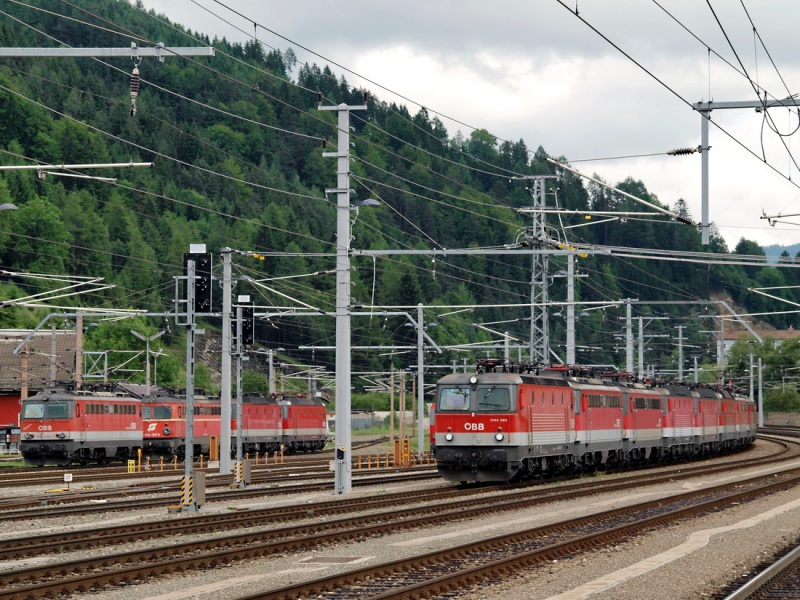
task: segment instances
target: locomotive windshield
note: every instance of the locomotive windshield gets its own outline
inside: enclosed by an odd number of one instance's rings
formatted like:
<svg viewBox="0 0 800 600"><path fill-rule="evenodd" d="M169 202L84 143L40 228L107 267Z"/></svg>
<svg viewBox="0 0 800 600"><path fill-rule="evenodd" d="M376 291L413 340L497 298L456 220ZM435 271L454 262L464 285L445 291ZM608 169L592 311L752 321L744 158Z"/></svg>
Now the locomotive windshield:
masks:
<svg viewBox="0 0 800 600"><path fill-rule="evenodd" d="M27 402L24 404L22 416L23 419L40 419L44 418L51 419L64 419L69 418L69 406L64 403L55 403Z"/></svg>
<svg viewBox="0 0 800 600"><path fill-rule="evenodd" d="M468 411L470 408L470 400L471 390L468 388L441 388L439 395L439 399L437 409L445 411Z"/></svg>
<svg viewBox="0 0 800 600"><path fill-rule="evenodd" d="M479 388L477 392L478 404L477 411L506 411L511 410L510 394L508 388L489 387L491 388Z"/></svg>
<svg viewBox="0 0 800 600"><path fill-rule="evenodd" d="M144 406L142 412L142 418L146 420L153 419L172 419L172 411L170 406L157 406L152 407L148 406Z"/></svg>
<svg viewBox="0 0 800 600"><path fill-rule="evenodd" d="M43 418L44 414L44 404L36 402L26 402L24 404L22 418L25 419L39 419Z"/></svg>

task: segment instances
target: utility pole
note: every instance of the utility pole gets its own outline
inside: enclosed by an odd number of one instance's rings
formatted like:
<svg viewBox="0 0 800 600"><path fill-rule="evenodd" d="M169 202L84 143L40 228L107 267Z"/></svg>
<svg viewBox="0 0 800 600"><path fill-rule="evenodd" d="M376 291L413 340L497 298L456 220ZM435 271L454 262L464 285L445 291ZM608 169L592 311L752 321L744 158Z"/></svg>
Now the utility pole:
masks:
<svg viewBox="0 0 800 600"><path fill-rule="evenodd" d="M763 428L764 426L763 403L764 405L763 388L763 364L762 359L760 356L758 359L758 367L759 375L758 386L759 390L758 413L758 427Z"/></svg>
<svg viewBox="0 0 800 600"><path fill-rule="evenodd" d="M568 255L567 284L567 317L566 340L566 361L568 365L576 365L575 335L575 317L574 294L574 255Z"/></svg>
<svg viewBox="0 0 800 600"><path fill-rule="evenodd" d="M417 399L418 435L418 457L422 458L424 451L424 383L424 362L423 311L423 304L419 303L417 307L417 365L418 369L417 376Z"/></svg>
<svg viewBox="0 0 800 600"><path fill-rule="evenodd" d="M575 271L575 254L568 255L567 284L567 317L566 340L566 361L568 365L574 365L576 361L575 326L575 277L586 277L585 274L576 276Z"/></svg>
<svg viewBox="0 0 800 600"><path fill-rule="evenodd" d="M275 381L274 369L273 364L273 355L274 353L272 349L270 349L268 355L268 378L269 394L275 394L276 390Z"/></svg>
<svg viewBox="0 0 800 600"><path fill-rule="evenodd" d="M195 261L190 259L187 263L186 292L186 321L187 331L186 354L186 427L184 460L185 464L183 487L182 509L194 512L198 509L193 492L194 478L193 466L194 438L194 407L195 359L194 355L196 330L195 315Z"/></svg>
<svg viewBox="0 0 800 600"><path fill-rule="evenodd" d="M644 367L644 334L643 332L645 327L644 322L645 317L639 316L639 343L638 366L638 376L641 378L645 376ZM655 320L663 320L668 318L666 317L646 317L648 322ZM662 337L669 337L665 334L661 334L657 335L648 335L647 338Z"/></svg>
<svg viewBox="0 0 800 600"><path fill-rule="evenodd" d="M677 375L678 381L683 381L683 331L686 326L677 326L675 327L678 331L678 349L679 353Z"/></svg>
<svg viewBox="0 0 800 600"><path fill-rule="evenodd" d="M634 352L633 331L632 314L632 303L635 299L627 298L625 301L626 306L625 329L625 337L626 343L625 347L626 351L626 372L630 374L634 373L634 360L633 356Z"/></svg>
<svg viewBox="0 0 800 600"><path fill-rule="evenodd" d="M51 338L50 355L50 379L51 385L55 385L57 376L57 365L56 358L57 352L56 329L56 325L55 321L51 321Z"/></svg>
<svg viewBox="0 0 800 600"><path fill-rule="evenodd" d="M343 103L337 106L318 106L319 110L334 111L338 114L337 152L323 152L323 157L337 157L337 188L325 192L336 192L337 202L336 325L336 385L335 450L334 470L335 474L334 494L343 494L352 492L351 391L351 327L350 314L351 310L350 235L350 110L366 110L366 105L349 106Z"/></svg>
<svg viewBox="0 0 800 600"><path fill-rule="evenodd" d="M236 308L236 321L237 325L236 346L236 383L237 387L236 394L236 419L237 423L236 456L237 463L241 465L243 458L243 431L242 422L243 416L242 397L242 372L243 350L242 340L243 334L242 303L250 302L249 296L239 296ZM240 487L244 487L244 482L240 481Z"/></svg>
<svg viewBox="0 0 800 600"><path fill-rule="evenodd" d="M74 378L77 389L81 389L83 381L83 314L77 312L76 319L76 333L75 374Z"/></svg>
<svg viewBox="0 0 800 600"><path fill-rule="evenodd" d="M231 399L232 386L231 381L231 349L232 287L232 249L227 247L221 250L223 262L223 277L222 281L223 295L222 321L221 376L221 420L219 470L220 474L231 474L231 418L232 414Z"/></svg>

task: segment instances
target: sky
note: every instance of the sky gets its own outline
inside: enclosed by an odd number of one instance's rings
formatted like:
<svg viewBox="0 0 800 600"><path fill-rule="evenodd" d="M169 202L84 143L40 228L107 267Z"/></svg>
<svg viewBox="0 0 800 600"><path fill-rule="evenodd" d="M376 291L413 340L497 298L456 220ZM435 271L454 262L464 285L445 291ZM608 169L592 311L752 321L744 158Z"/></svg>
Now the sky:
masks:
<svg viewBox="0 0 800 600"><path fill-rule="evenodd" d="M404 103L414 115L421 105L439 116L452 138L458 130L468 136L473 128L485 129L502 140L524 140L531 151L541 146L550 156L565 156L582 173L598 176L613 186L628 177L640 180L664 205L684 198L695 221L701 218L701 154L675 157L662 155L670 149L700 146L701 118L691 103L759 100L753 82L772 99L783 99L800 92L799 36L800 3L783 0L606 0L441 0L394 3L359 0L225 0L142 0L145 6L196 32L243 43L255 36L267 46L281 50L291 47L300 63L337 63L351 72L329 65L352 85L368 88L381 101ZM800 243L800 215L771 227L763 216L800 214L800 147L797 111L777 106L765 114L752 108L712 111L709 141L709 216L732 250L742 237L766 245Z"/></svg>

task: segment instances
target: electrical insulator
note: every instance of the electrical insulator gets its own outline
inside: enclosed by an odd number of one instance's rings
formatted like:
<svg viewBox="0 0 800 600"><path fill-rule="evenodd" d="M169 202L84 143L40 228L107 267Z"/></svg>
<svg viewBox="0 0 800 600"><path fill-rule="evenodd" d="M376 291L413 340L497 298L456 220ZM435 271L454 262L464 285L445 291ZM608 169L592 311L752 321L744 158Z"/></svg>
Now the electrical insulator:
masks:
<svg viewBox="0 0 800 600"><path fill-rule="evenodd" d="M680 148L671 150L666 153L669 155L676 156L681 155L685 155L692 154L698 151L699 147L695 148Z"/></svg>
<svg viewBox="0 0 800 600"><path fill-rule="evenodd" d="M139 91L140 83L139 70L135 66L132 72L130 84L131 100L130 112L131 116L136 116L136 101Z"/></svg>

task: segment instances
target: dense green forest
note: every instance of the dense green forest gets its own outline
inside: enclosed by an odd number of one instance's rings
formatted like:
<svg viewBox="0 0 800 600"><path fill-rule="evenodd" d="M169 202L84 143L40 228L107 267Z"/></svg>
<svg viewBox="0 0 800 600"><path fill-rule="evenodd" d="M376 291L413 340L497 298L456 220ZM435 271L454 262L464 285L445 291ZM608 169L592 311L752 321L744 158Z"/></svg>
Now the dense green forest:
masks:
<svg viewBox="0 0 800 600"><path fill-rule="evenodd" d="M14 203L19 210L0 212L0 263L6 273L0 285L0 298L10 300L54 288L57 284L8 273L43 273L102 278L115 287L54 304L172 312L175 282L190 244L204 243L214 256L214 274L220 271L219 250L228 247L261 255L235 258L235 275L263 282L259 287L240 280L234 293L246 293L274 317L257 321L255 347L280 348L285 361L332 366L335 332L333 318L277 316L286 307L333 311L335 292L336 207L324 190L336 186L336 160L322 154L337 151L335 114L317 109L323 105L366 103L367 110L352 112L352 198L377 198L381 205L353 212L353 249L503 248L523 240L531 219L515 212L533 203L524 176L559 175L548 186L547 205L572 210L641 210L634 201L555 169L535 140L502 141L486 130L448 131L435 113L383 101L371 90L356 89L325 65L299 64L290 48L270 51L254 40L241 45L195 33L125 0L68 3L43 0L36 7L5 6L18 20L0 16L0 44L5 47L81 46L100 47L214 45L216 57L141 59L136 116L131 115L131 59L0 58L0 147L3 165L154 162L154 168L107 168L79 173L118 179L114 182L16 170L0 170L0 203ZM761 319L777 329L798 325L782 302L748 292L748 288L800 285L796 269L615 257L587 252L579 258L576 300L603 303L632 297L653 305L637 305L635 316L670 318L649 321L647 363L659 370L676 370L676 325L685 326L686 361L715 362L714 331L719 308L685 303L723 297L749 313L777 312ZM530 301L531 256L498 254L455 256L390 254L377 258L353 256L353 304L367 306L425 306L429 334L440 346L497 342L497 336L473 324L483 323L523 341L529 337L529 309L506 307ZM731 250L715 231L705 248L696 229L671 220L619 220L566 230L559 226L577 222L576 217L548 218L548 237L556 244L585 248L611 246L763 256L763 248L744 238ZM613 336L622 332L625 307L581 311L576 327L580 362L624 367L625 351ZM414 345L416 334L403 318L377 315L353 319L353 347ZM416 353L354 350L354 371L377 371L416 363ZM86 342L99 349L139 347L127 332L133 324L102 321ZM9 305L0 314L2 328L33 327L48 311ZM662 204L641 181L629 178L613 186L690 218L685 203ZM556 308L549 323L553 352L564 358L565 322ZM164 380L180 384L180 351L160 364ZM437 365L461 364L471 353L448 351L429 359ZM566 300L565 278L551 277L550 300ZM135 324L144 332L155 333L164 320L139 317ZM549 267L553 276L566 267L564 257L553 257ZM432 309L436 306L482 305L469 311ZM741 377L747 368L738 357L729 375ZM177 326L166 340L180 348Z"/></svg>

